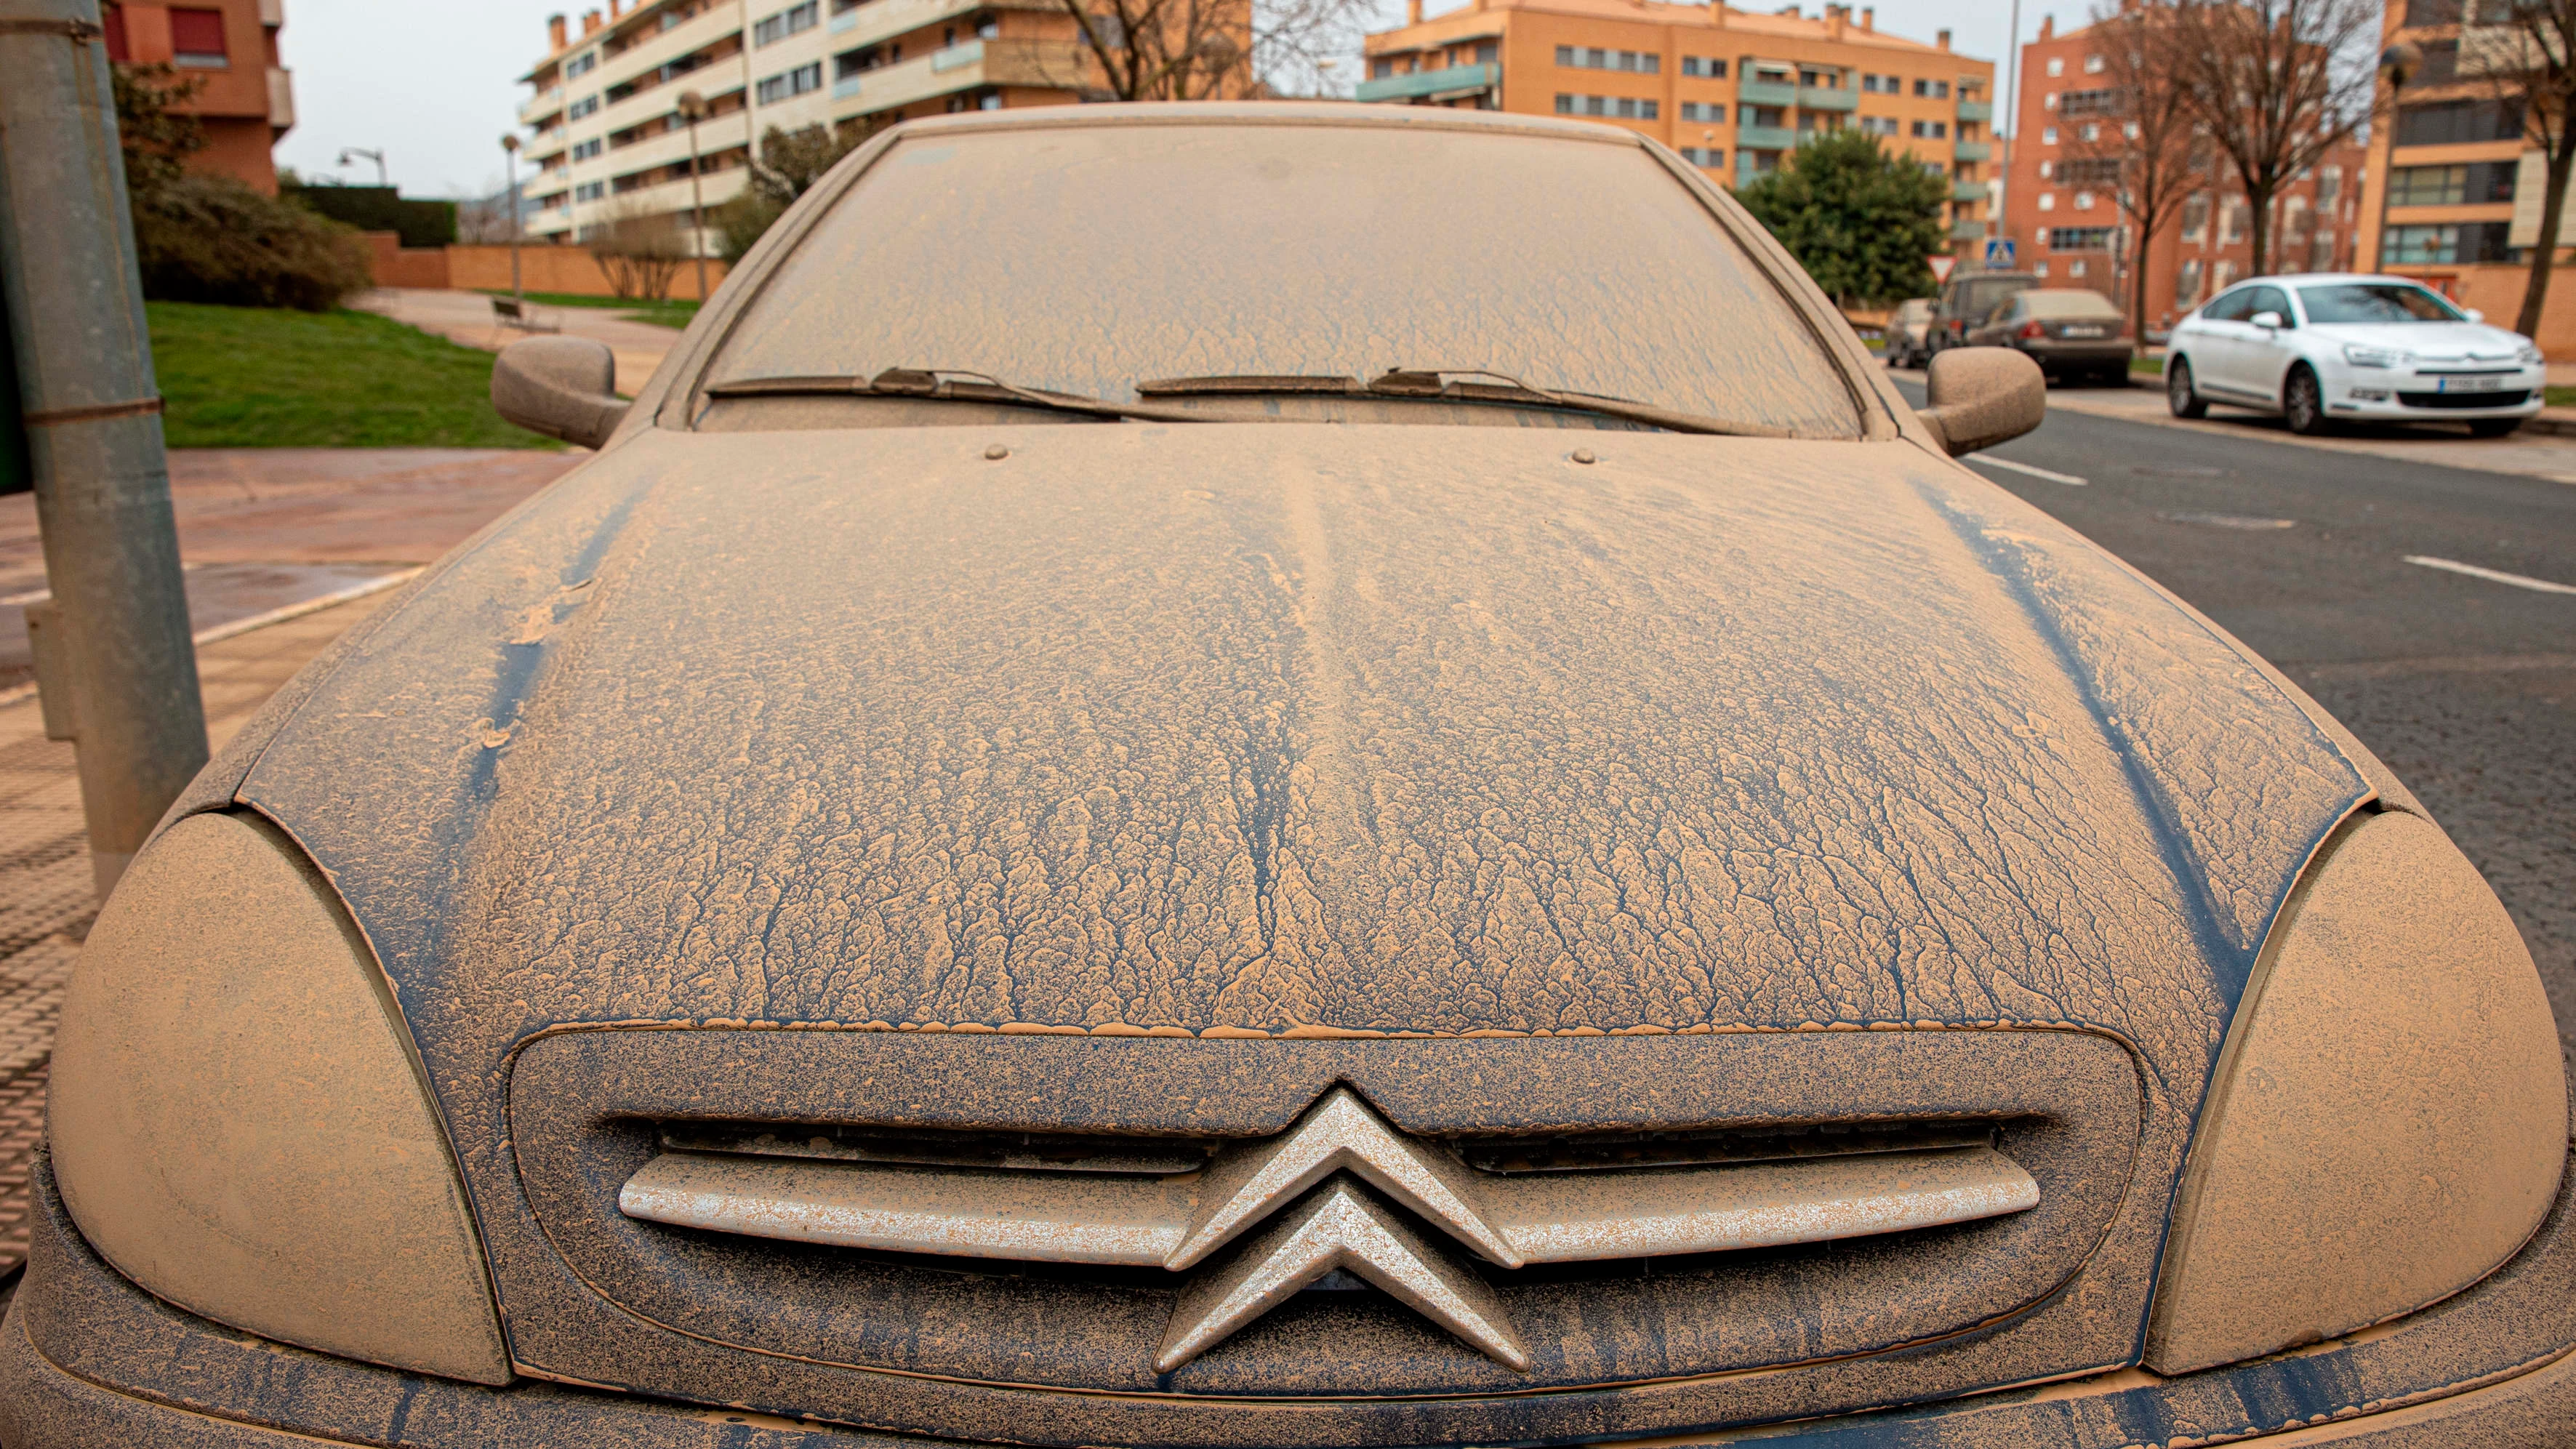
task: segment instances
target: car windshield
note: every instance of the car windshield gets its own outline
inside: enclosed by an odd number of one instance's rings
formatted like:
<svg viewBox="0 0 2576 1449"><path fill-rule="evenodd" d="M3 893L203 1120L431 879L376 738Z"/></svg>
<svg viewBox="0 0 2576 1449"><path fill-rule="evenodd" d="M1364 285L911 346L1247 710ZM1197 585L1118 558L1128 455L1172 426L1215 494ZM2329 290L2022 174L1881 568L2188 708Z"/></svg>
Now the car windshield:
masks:
<svg viewBox="0 0 2576 1449"><path fill-rule="evenodd" d="M2047 318L2088 318L2117 319L2122 315L2119 308L2098 293L2086 290L2043 290L2024 293L2019 301L2029 316Z"/></svg>
<svg viewBox="0 0 2576 1449"><path fill-rule="evenodd" d="M1964 291L1964 314L1972 317L1990 313L1996 306L2017 293L2031 288L2033 283L2024 277L1972 283Z"/></svg>
<svg viewBox="0 0 2576 1449"><path fill-rule="evenodd" d="M2439 295L2421 287L2400 283L2371 282L2315 285L2297 289L2311 324L2357 324L2465 321L2465 316Z"/></svg>
<svg viewBox="0 0 2576 1449"><path fill-rule="evenodd" d="M889 368L972 370L1020 388L1127 402L1145 379L1272 374L1375 376L1392 368L1492 371L1543 389L1608 397L1815 436L1857 436L1857 404L1821 342L1694 193L1641 148L1569 136L1404 126L1164 123L938 132L901 139L841 196L765 282L705 375L714 384L787 377L872 377Z"/></svg>

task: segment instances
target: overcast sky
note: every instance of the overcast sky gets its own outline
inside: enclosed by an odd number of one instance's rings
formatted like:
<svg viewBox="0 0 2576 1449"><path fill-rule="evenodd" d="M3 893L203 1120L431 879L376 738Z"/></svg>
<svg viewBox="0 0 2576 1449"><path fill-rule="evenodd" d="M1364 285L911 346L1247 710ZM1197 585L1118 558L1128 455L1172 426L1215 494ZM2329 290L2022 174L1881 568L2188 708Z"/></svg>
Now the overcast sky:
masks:
<svg viewBox="0 0 2576 1449"><path fill-rule="evenodd" d="M514 81L542 56L546 15L592 8L589 0L288 0L280 50L294 74L299 123L277 148L277 160L308 176L373 182L372 161L340 169L334 162L344 147L385 151L391 179L409 195L468 196L498 188L504 171L499 142L526 91ZM1955 50L2000 64L2007 58L2010 0L1874 0L1879 29L1928 41L1938 28L1953 28ZM2055 12L2063 28L2080 24L2091 7L2082 0L2025 0L2021 8L2022 38L2033 35L2042 16ZM1808 14L1821 14L1821 0L1807 0ZM1389 17L1400 15L1401 4L1388 0Z"/></svg>

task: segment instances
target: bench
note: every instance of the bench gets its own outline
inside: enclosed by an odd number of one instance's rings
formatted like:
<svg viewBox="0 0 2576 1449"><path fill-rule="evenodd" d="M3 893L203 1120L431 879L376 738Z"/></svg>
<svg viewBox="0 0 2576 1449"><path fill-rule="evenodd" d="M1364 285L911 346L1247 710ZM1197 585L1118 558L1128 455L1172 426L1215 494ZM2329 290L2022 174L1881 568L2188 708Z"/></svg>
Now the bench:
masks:
<svg viewBox="0 0 2576 1449"><path fill-rule="evenodd" d="M516 298L494 296L491 301L497 324L529 332L560 332L560 322L547 323L531 308L526 307Z"/></svg>

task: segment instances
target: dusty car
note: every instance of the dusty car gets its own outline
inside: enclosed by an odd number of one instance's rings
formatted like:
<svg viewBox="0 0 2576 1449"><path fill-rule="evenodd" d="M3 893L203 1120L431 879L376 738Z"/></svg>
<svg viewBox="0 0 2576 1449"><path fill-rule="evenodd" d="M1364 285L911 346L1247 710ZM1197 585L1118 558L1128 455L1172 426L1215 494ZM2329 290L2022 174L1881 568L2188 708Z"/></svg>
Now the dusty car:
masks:
<svg viewBox="0 0 2576 1449"><path fill-rule="evenodd" d="M2134 350L2128 321L2117 305L2096 291L2079 288L2035 288L2018 292L1997 306L1986 321L1967 332L1970 345L2009 347L2031 357L2049 378L2126 385Z"/></svg>
<svg viewBox="0 0 2576 1449"><path fill-rule="evenodd" d="M1885 329L1883 357L1889 367L1919 367L1928 357L1928 337L1932 316L1932 301L1928 297L1905 300L1895 310Z"/></svg>
<svg viewBox="0 0 2576 1449"><path fill-rule="evenodd" d="M2043 285L2041 277L2029 272L1963 272L1952 275L1934 299L1927 331L1927 347L1933 354L1952 346L1967 346L1967 332L1990 318L1996 307L2016 293Z"/></svg>
<svg viewBox="0 0 2576 1449"><path fill-rule="evenodd" d="M2006 349L1945 352L1916 412L1764 229L1678 156L1623 130L1457 110L1282 104L1038 109L904 124L857 150L766 235L630 404L595 344L534 338L498 360L502 411L599 452L430 571L295 680L195 781L97 919L64 1008L28 1275L0 1347L0 1436L14 1449L133 1443L1347 1445L1615 1442L1753 1429L1826 1443L2041 1444L2262 1436L2502 1443L2576 1412L2576 1249L2565 1228L2566 1091L2533 963L2487 885L2396 778L2275 670L2137 573L1952 459L2040 423L2042 379Z"/></svg>

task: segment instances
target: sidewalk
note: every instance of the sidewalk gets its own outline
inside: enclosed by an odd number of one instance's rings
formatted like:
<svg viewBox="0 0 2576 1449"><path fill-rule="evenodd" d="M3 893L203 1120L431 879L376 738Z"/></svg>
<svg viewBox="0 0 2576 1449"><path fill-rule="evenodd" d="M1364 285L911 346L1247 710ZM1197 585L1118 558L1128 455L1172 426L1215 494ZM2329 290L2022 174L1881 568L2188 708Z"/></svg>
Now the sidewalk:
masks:
<svg viewBox="0 0 2576 1449"><path fill-rule="evenodd" d="M353 296L348 305L376 313L466 346L496 352L512 341L531 334L498 326L487 294L462 290L376 289ZM676 329L632 320L609 309L531 305L548 325L560 325L561 335L594 339L608 344L616 358L617 391L631 397L641 389L682 334Z"/></svg>

